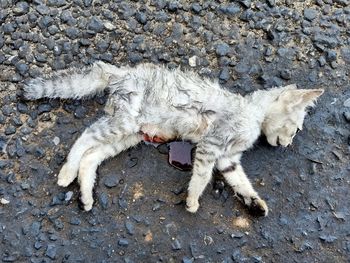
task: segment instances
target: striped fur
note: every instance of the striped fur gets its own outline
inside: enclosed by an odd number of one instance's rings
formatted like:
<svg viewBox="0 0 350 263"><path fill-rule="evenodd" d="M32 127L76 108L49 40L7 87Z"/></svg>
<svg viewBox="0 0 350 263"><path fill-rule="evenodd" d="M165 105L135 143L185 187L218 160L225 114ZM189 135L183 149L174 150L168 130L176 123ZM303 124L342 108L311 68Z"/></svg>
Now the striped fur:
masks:
<svg viewBox="0 0 350 263"><path fill-rule="evenodd" d="M261 215L267 215L268 210L266 204L259 196L250 183L240 164L241 153L251 147L262 131L271 145L289 146L298 128L301 129L305 114L305 108L311 105L316 98L322 94L323 90L297 90L295 85L255 92L245 97L230 92L221 88L218 82L200 77L195 73L178 69L170 70L162 66L142 64L134 68L126 67L118 67L101 62L97 62L90 67L60 71L48 76L31 80L24 88L25 98L36 99L43 97L54 98L79 98L90 96L108 88L110 93L105 109L106 115L88 128L74 144L59 174L58 185L68 186L77 176L81 187L82 200L85 210L90 210L93 204L92 191L98 165L105 159L113 156L141 142L145 134L149 137L155 136L163 140L182 139L191 141L197 144L192 178L189 184L187 202L187 211L196 212L199 206L199 198L210 180L214 167L218 168L237 194L250 207L260 211Z"/></svg>

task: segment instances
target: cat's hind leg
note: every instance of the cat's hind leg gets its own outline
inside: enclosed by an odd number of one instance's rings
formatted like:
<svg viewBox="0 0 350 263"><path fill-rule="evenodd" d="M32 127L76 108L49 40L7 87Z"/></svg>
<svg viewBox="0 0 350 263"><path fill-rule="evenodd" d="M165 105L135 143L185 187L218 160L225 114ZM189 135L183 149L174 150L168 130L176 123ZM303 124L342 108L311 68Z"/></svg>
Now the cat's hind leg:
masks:
<svg viewBox="0 0 350 263"><path fill-rule="evenodd" d="M241 198L245 204L249 207L252 212L259 215L267 216L268 212L268 208L266 202L260 198L258 194L254 189L252 185L244 171L239 161L240 157L237 156L232 158L223 158L219 159L217 163L217 167L227 182L233 189L237 196Z"/></svg>
<svg viewBox="0 0 350 263"><path fill-rule="evenodd" d="M108 127L109 117L103 117L98 120L83 132L83 133L77 140L74 144L69 153L66 162L61 169L58 176L58 185L65 187L67 186L77 177L79 168L80 161L85 152L91 148L97 146L101 144L101 140L96 140L96 136L99 134L104 135L97 131L104 131L103 127Z"/></svg>
<svg viewBox="0 0 350 263"><path fill-rule="evenodd" d="M81 159L80 164L79 171L78 180L80 184L81 196L81 200L84 206L84 210L88 211L91 210L93 203L93 188L96 176L96 170L101 163L106 159L112 157L116 155L122 151L127 149L139 143L142 139L142 135L138 134L134 134L136 135L123 136L118 139L112 143L106 144L91 148L85 152Z"/></svg>

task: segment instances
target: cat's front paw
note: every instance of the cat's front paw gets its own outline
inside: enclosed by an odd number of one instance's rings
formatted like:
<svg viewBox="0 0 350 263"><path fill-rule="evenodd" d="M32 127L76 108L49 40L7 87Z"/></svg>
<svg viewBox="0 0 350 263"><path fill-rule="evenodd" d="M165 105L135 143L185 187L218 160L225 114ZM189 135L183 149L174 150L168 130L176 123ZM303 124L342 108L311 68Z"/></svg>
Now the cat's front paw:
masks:
<svg viewBox="0 0 350 263"><path fill-rule="evenodd" d="M94 202L92 202L88 204L84 204L84 210L86 211L90 211L92 209L93 203Z"/></svg>
<svg viewBox="0 0 350 263"><path fill-rule="evenodd" d="M187 197L186 204L186 210L189 212L193 213L197 212L198 208L199 208L199 204L198 199L193 198L189 197Z"/></svg>
<svg viewBox="0 0 350 263"><path fill-rule="evenodd" d="M255 215L260 216L267 216L268 214L268 207L265 201L260 198L252 198L249 207L250 212Z"/></svg>
<svg viewBox="0 0 350 263"><path fill-rule="evenodd" d="M85 196L85 198L81 196L80 201L81 201L80 208L83 208L85 211L90 211L92 209L94 200L92 199L94 198L86 198ZM82 204L82 207L81 206Z"/></svg>

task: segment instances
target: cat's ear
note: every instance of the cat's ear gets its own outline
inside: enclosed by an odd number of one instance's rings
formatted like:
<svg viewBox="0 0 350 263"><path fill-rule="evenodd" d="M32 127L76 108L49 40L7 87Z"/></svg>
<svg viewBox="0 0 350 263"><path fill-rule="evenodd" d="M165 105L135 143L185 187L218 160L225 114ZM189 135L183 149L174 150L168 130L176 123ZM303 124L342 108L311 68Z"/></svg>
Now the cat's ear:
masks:
<svg viewBox="0 0 350 263"><path fill-rule="evenodd" d="M322 95L325 91L322 89L309 89L311 90L303 89L286 89L280 96L278 100L286 106L288 111L290 111L311 106L313 106L318 97Z"/></svg>

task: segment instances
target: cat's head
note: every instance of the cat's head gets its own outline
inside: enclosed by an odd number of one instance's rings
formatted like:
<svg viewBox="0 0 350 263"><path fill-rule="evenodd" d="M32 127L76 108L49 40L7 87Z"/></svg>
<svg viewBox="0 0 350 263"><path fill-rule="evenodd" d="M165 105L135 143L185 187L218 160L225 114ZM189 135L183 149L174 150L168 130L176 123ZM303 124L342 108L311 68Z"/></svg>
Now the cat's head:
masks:
<svg viewBox="0 0 350 263"><path fill-rule="evenodd" d="M290 85L285 87L281 93L274 102L270 105L262 126L262 131L265 135L269 144L273 146L280 145L286 147L290 145L297 132L302 129L303 124L306 113L306 108L314 105L314 103L319 96L323 94L324 90L322 89L312 89L308 90L304 89L296 89L296 85Z"/></svg>

